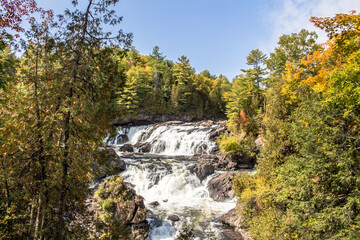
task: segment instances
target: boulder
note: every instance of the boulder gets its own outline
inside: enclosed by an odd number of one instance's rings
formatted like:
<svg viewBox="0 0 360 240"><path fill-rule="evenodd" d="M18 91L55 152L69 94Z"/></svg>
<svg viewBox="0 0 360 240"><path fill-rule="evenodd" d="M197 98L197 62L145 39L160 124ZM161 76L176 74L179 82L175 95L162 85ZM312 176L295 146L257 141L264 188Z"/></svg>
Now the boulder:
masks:
<svg viewBox="0 0 360 240"><path fill-rule="evenodd" d="M203 164L199 163L197 165L193 165L188 167L189 171L192 173L196 174L197 177L202 181L208 176L214 173L215 169L213 165L208 163Z"/></svg>
<svg viewBox="0 0 360 240"><path fill-rule="evenodd" d="M235 175L235 173L225 172L227 173L223 173L216 177L210 180L207 187L209 191L209 196L216 201L223 201L227 199L231 199L234 197L234 193L232 189L232 180Z"/></svg>
<svg viewBox="0 0 360 240"><path fill-rule="evenodd" d="M160 205L158 201L155 201L148 204L151 206L152 206L156 207Z"/></svg>
<svg viewBox="0 0 360 240"><path fill-rule="evenodd" d="M220 220L221 223L229 226L235 228L244 228L244 217L238 213L238 212L235 207L226 213L221 216L219 220Z"/></svg>
<svg viewBox="0 0 360 240"><path fill-rule="evenodd" d="M125 144L121 146L120 145L119 150L122 152L133 152L134 150L133 146L130 144Z"/></svg>
<svg viewBox="0 0 360 240"><path fill-rule="evenodd" d="M154 228L162 226L162 222L159 218L155 217L149 217L148 220L151 228Z"/></svg>
<svg viewBox="0 0 360 240"><path fill-rule="evenodd" d="M146 153L150 152L151 148L151 144L147 142L143 143L138 143L133 146L136 148L137 148L139 152Z"/></svg>
<svg viewBox="0 0 360 240"><path fill-rule="evenodd" d="M169 215L167 219L173 222L179 221L181 219L176 215Z"/></svg>
<svg viewBox="0 0 360 240"><path fill-rule="evenodd" d="M240 215L237 210L234 208L229 211L221 216L219 220L223 224L231 227L232 229L227 230L223 232L223 234L227 239L236 240L253 240L253 239L246 231L247 228L245 224L244 216Z"/></svg>
<svg viewBox="0 0 360 240"><path fill-rule="evenodd" d="M150 226L146 219L146 211L143 197L136 194L135 190L131 189L125 184L120 176L114 176L104 181L99 187L94 196L94 199L99 206L97 213L97 217L99 221L103 221L105 225L110 224L102 219L108 219L101 217L104 214L111 214L112 218L119 221L125 228L129 228L131 231L131 239L138 240L144 240L148 237Z"/></svg>

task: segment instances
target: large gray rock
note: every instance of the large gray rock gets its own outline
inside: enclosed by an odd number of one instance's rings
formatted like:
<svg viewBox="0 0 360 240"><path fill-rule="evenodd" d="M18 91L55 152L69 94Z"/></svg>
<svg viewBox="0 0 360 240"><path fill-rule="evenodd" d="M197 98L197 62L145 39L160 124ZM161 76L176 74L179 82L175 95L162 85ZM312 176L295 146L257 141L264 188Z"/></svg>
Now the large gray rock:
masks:
<svg viewBox="0 0 360 240"><path fill-rule="evenodd" d="M216 201L223 201L227 199L232 199L234 196L234 192L232 189L232 182L233 178L235 175L235 173L231 173L227 172L223 173L216 177L210 180L207 187L209 191L209 196Z"/></svg>
<svg viewBox="0 0 360 240"><path fill-rule="evenodd" d="M197 177L202 181L208 176L214 173L215 169L213 165L208 163L203 164L199 163L197 165L193 165L188 168L192 174L193 173L196 174Z"/></svg>
<svg viewBox="0 0 360 240"><path fill-rule="evenodd" d="M107 214L112 213L112 218L117 220L123 224L123 226L131 228L131 239L136 240L144 240L148 237L149 231L150 226L146 219L147 212L146 211L143 197L136 194L135 190L128 187L122 180L121 176L114 176L104 181L99 187L98 191L95 193L94 198L99 207L97 213L98 219L102 220L101 215L105 213ZM106 221L104 224L108 224Z"/></svg>
<svg viewBox="0 0 360 240"><path fill-rule="evenodd" d="M221 170L232 171L240 169L251 169L254 167L255 163L255 159L245 157L239 153L236 153L231 155L225 154L197 154L193 156L190 160L195 161L197 161L199 165L204 165L209 164L213 166L215 170Z"/></svg>
<svg viewBox="0 0 360 240"><path fill-rule="evenodd" d="M219 220L223 224L231 227L232 229L226 230L228 231L223 232L223 234L227 239L236 240L253 240L253 239L246 231L247 228L245 222L244 216L240 215L237 210L234 208L228 212L222 215Z"/></svg>
<svg viewBox="0 0 360 240"><path fill-rule="evenodd" d="M139 152L146 153L150 152L151 148L151 144L147 142L143 143L138 143L133 146L136 148L137 148Z"/></svg>
<svg viewBox="0 0 360 240"><path fill-rule="evenodd" d="M224 214L220 217L220 221L221 223L229 226L235 228L244 228L244 217L238 213L238 212L235 207L226 213Z"/></svg>
<svg viewBox="0 0 360 240"><path fill-rule="evenodd" d="M124 144L124 145L119 147L119 150L123 152L133 152L134 150L132 145L130 144Z"/></svg>
<svg viewBox="0 0 360 240"><path fill-rule="evenodd" d="M180 218L176 215L169 215L167 219L173 222L176 222L180 220Z"/></svg>

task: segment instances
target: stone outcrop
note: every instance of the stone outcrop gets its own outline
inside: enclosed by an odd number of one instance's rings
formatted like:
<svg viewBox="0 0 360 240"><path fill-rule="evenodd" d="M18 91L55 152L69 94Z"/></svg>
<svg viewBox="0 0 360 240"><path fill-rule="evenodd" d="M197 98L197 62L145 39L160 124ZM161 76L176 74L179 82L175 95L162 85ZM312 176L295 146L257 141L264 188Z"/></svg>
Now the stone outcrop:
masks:
<svg viewBox="0 0 360 240"><path fill-rule="evenodd" d="M222 134L227 131L227 128L225 124L221 124L220 126L216 128L210 133L209 138L209 139L214 141Z"/></svg>
<svg viewBox="0 0 360 240"><path fill-rule="evenodd" d="M157 201L154 201L148 204L151 206L156 207L160 205L161 204Z"/></svg>
<svg viewBox="0 0 360 240"><path fill-rule="evenodd" d="M215 169L213 165L208 163L204 163L206 164L201 164L189 166L188 168L190 172L196 174L197 177L202 181L208 176L214 173Z"/></svg>
<svg viewBox="0 0 360 240"><path fill-rule="evenodd" d="M234 197L234 193L232 189L232 180L235 175L235 173L225 172L227 173L223 173L216 177L210 180L207 187L209 191L209 196L216 201L223 201L227 199L231 199Z"/></svg>
<svg viewBox="0 0 360 240"><path fill-rule="evenodd" d="M236 209L237 208L233 208L226 213L221 216L219 220L220 220L221 223L229 226L235 228L243 228L245 227L244 222L244 217L240 215Z"/></svg>
<svg viewBox="0 0 360 240"><path fill-rule="evenodd" d="M130 144L125 144L119 147L119 151L124 152L133 152L134 150L133 146Z"/></svg>
<svg viewBox="0 0 360 240"><path fill-rule="evenodd" d="M180 220L180 218L176 215L169 215L167 219L173 222L176 222Z"/></svg>
<svg viewBox="0 0 360 240"><path fill-rule="evenodd" d="M149 224L146 219L146 211L143 197L136 194L135 190L132 189L125 185L121 177L119 176L114 176L104 181L99 187L94 196L94 200L98 207L96 213L98 220L103 222L105 225L117 222L121 223L121 227L130 229L131 233L131 239L136 240L144 240L148 237L149 231ZM112 219L110 223L103 220L100 216L104 214L110 215ZM101 232L101 228L97 230Z"/></svg>
<svg viewBox="0 0 360 240"><path fill-rule="evenodd" d="M109 148L101 151L100 152L102 160L102 163L94 162L91 165L93 175L95 180L99 180L106 177L120 172L125 170L126 169L126 165L124 161L119 157L114 149Z"/></svg>
<svg viewBox="0 0 360 240"><path fill-rule="evenodd" d="M215 170L221 170L232 171L240 169L251 169L254 167L255 163L255 159L251 159L243 157L241 154L236 154L236 153L231 155L225 154L198 154L193 156L190 160L199 162L198 163L198 165L209 165L209 164L213 166Z"/></svg>
<svg viewBox="0 0 360 240"><path fill-rule="evenodd" d="M139 152L146 153L150 152L151 148L151 144L147 142L143 143L138 143L134 145L134 148L138 149Z"/></svg>
<svg viewBox="0 0 360 240"><path fill-rule="evenodd" d="M221 223L228 226L232 228L231 230L226 230L223 234L226 238L236 240L253 240L253 239L246 231L246 227L245 223L244 218L243 216L239 214L235 208L233 208L228 212L220 217L220 219L219 219Z"/></svg>

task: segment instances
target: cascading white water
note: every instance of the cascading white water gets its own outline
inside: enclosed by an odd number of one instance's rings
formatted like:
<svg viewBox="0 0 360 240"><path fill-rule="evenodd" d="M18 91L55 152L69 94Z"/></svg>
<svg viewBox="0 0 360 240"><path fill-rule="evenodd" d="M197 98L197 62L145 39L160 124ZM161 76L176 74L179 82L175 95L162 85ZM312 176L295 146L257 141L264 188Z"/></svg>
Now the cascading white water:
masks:
<svg viewBox="0 0 360 240"><path fill-rule="evenodd" d="M210 153L213 148L216 147L216 143L209 140L209 133L213 130L215 126L209 127L197 126L190 124L184 124L180 125L166 125L162 126L154 125L130 128L128 136L129 141L127 142L133 145L147 143L151 145L150 153L155 154L171 156L182 155L192 155L198 153ZM120 143L125 143L117 141Z"/></svg>
<svg viewBox="0 0 360 240"><path fill-rule="evenodd" d="M133 146L135 152L141 151L150 153L149 155L117 153L121 156L135 157L136 159L126 158L127 168L122 174L124 178L136 191L140 195L144 197L146 206L150 211L148 217L151 227L149 240L174 240L186 224L196 231L196 239L221 239L221 228L216 218L225 213L236 205L235 200L230 200L226 202L217 202L210 198L207 188L208 181L217 175L217 172L209 176L201 182L198 177L188 171L189 161L175 161L175 156L191 156L198 153L210 154L217 146L215 142L210 139L210 135L217 125L205 127L198 124L156 124L152 125L126 128L118 130L118 135L113 139L106 141L120 151L122 145L129 144ZM167 218L173 214L179 217L181 221L173 222ZM158 206L154 206L153 202L159 202ZM130 149L125 146L122 146L125 150ZM142 149L146 145L146 150Z"/></svg>
<svg viewBox="0 0 360 240"><path fill-rule="evenodd" d="M133 138L135 134L139 133L142 130L148 127L149 126L133 126L135 127L131 127L117 128L117 133L115 137L110 139L108 136L104 141L106 143L110 145L121 145L125 143L129 142L129 140Z"/></svg>
<svg viewBox="0 0 360 240"><path fill-rule="evenodd" d="M201 232L202 235L207 236L219 237L219 231L214 227L216 217L226 212L235 206L235 201L221 202L217 202L210 198L206 187L209 180L215 176L210 176L202 182L194 175L189 172L185 163L171 160L165 161L141 161L129 160L127 170L122 174L125 181L131 183L138 194L144 197L146 206L159 218L163 220L161 224L157 224L151 231L150 236L152 240L158 240L173 239L184 222L191 223L195 230ZM180 219L179 223L173 224L167 217L173 214L178 215ZM160 205L155 207L150 204L156 200Z"/></svg>

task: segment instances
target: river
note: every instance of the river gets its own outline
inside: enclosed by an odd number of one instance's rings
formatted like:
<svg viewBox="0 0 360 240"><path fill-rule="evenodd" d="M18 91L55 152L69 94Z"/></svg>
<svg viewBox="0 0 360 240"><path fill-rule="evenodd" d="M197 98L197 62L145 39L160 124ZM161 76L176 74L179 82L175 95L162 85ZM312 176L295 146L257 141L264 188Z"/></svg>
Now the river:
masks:
<svg viewBox="0 0 360 240"><path fill-rule="evenodd" d="M149 240L166 240L175 239L185 228L190 229L197 239L225 239L222 235L223 228L217 219L223 214L235 207L236 203L235 199L228 199L222 202L214 201L209 195L207 183L222 172L216 171L202 181L194 174L189 171L188 167L197 163L189 160L195 154L209 154L217 147L216 143L210 140L210 134L218 125L203 126L191 123L183 124L170 124L141 126L119 129L116 137L107 142L116 149L118 154L124 159L128 168L121 174L126 182L135 189L137 193L145 198L145 204L148 210L148 220L151 227ZM137 157L125 153L120 150L121 146L130 145L134 147L133 152L140 152ZM141 153L145 145L148 149L146 154ZM176 221L169 220L175 216L180 219Z"/></svg>

